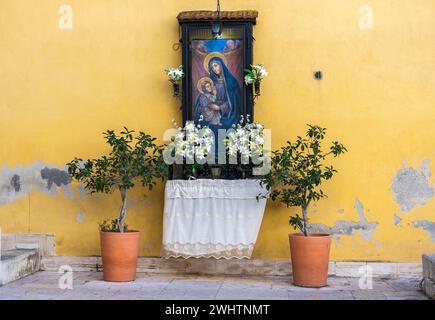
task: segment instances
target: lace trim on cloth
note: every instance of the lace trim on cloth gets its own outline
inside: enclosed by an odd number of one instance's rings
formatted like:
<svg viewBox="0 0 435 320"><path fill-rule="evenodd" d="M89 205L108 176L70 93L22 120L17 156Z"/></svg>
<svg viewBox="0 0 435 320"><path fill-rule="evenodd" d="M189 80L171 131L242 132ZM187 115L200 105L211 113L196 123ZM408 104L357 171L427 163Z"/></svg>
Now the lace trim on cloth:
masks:
<svg viewBox="0 0 435 320"><path fill-rule="evenodd" d="M246 244L226 245L218 243L209 243L205 244L201 243L174 243L170 244L164 244L162 250L161 258L182 258L186 259L191 258L209 258L222 259L220 258L229 259L233 258L242 259L250 259L252 255L254 244Z"/></svg>

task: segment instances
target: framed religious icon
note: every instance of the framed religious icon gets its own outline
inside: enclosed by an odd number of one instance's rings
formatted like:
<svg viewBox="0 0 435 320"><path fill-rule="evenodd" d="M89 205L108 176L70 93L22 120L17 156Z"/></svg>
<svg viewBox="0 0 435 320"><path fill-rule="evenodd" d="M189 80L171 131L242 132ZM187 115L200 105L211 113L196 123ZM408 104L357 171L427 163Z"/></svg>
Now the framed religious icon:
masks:
<svg viewBox="0 0 435 320"><path fill-rule="evenodd" d="M258 13L254 11L190 11L180 13L177 18L180 24L182 49L182 61L184 68L185 76L182 89L183 123L187 121L199 121L210 128L215 132L219 129L229 129L240 120L243 115L245 120L248 114L253 118L253 100L252 87L244 85L244 69L249 68L253 60L253 25L255 25Z"/></svg>

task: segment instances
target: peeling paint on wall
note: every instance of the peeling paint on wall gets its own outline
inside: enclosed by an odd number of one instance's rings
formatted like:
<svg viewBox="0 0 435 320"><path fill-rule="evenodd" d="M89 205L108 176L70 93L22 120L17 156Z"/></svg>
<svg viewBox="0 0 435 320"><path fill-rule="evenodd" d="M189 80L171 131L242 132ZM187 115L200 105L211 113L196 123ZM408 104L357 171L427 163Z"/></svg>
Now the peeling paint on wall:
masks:
<svg viewBox="0 0 435 320"><path fill-rule="evenodd" d="M393 217L394 225L395 225L397 226L402 220L403 219L396 214L395 213Z"/></svg>
<svg viewBox="0 0 435 320"><path fill-rule="evenodd" d="M71 182L71 179L68 174L65 167L63 168L54 166L50 166L41 162L36 162L28 166L18 166L11 168L4 166L0 174L0 205L12 202L24 196L33 191L42 192L48 194L55 195L57 189L60 189L68 195L68 186Z"/></svg>
<svg viewBox="0 0 435 320"><path fill-rule="evenodd" d="M77 214L76 217L76 221L80 223L83 223L84 222L86 217L85 213L81 212Z"/></svg>
<svg viewBox="0 0 435 320"><path fill-rule="evenodd" d="M71 178L67 171L58 169L59 168L50 168L46 167L41 170L41 175L42 179L47 181L47 189L51 189L53 183L57 186L59 187L63 185L67 185L71 182Z"/></svg>
<svg viewBox="0 0 435 320"><path fill-rule="evenodd" d="M85 196L89 195L89 192L82 186L84 185L79 185L77 189L77 190L82 198L87 197Z"/></svg>
<svg viewBox="0 0 435 320"><path fill-rule="evenodd" d="M16 174L14 174L11 179L11 186L14 188L15 192L19 192L21 188L20 180L20 176Z"/></svg>
<svg viewBox="0 0 435 320"><path fill-rule="evenodd" d="M393 179L392 186L392 190L394 194L396 203L400 205L402 212L410 212L416 205L425 205L429 200L433 198L434 192L434 186L430 184L431 171L429 165L430 160L425 160L421 166L415 169L411 167L405 167L399 171Z"/></svg>
<svg viewBox="0 0 435 320"><path fill-rule="evenodd" d="M365 219L364 213L364 209L362 204L357 197L356 199L355 197L355 207L360 220L360 221L364 221Z"/></svg>
<svg viewBox="0 0 435 320"><path fill-rule="evenodd" d="M340 235L353 235L357 230L361 230L361 239L369 241L373 238L374 232L377 227L378 223L376 222L368 222L364 214L364 209L362 204L356 197L355 201L355 205L359 218L358 222L353 221L337 220L333 227L329 227L323 224L318 223L310 225L310 232L323 233L331 234L336 237Z"/></svg>
<svg viewBox="0 0 435 320"><path fill-rule="evenodd" d="M431 241L435 241L435 223L434 221L424 220L419 220L414 222L414 227L417 228L421 228L425 230L425 231L429 233L431 240Z"/></svg>

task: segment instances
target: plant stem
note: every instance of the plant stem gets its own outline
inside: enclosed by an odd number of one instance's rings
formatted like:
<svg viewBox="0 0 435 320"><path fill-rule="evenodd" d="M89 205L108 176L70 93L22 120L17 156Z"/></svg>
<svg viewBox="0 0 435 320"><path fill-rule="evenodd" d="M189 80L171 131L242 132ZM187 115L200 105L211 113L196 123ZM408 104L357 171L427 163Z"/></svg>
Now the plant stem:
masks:
<svg viewBox="0 0 435 320"><path fill-rule="evenodd" d="M304 206L302 207L303 221L303 230L302 230L305 236L308 236L307 226L308 224L308 206Z"/></svg>
<svg viewBox="0 0 435 320"><path fill-rule="evenodd" d="M123 233L125 228L125 222L127 211L127 190L123 188L120 188L120 190L122 202L119 213L118 221L119 229L120 232Z"/></svg>

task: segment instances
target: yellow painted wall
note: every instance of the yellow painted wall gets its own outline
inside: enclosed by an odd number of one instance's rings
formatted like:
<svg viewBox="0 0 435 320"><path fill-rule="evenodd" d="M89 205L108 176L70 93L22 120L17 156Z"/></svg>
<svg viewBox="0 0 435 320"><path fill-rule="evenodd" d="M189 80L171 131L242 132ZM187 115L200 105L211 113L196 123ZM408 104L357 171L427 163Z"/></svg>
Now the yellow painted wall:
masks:
<svg viewBox="0 0 435 320"><path fill-rule="evenodd" d="M273 147L279 147L287 139L303 133L308 122L328 127L330 137L340 139L350 151L335 163L339 173L324 189L330 196L311 209L312 221L332 226L337 220L358 221L356 199L361 202L367 221L379 223L371 240L363 240L359 232L333 241L332 260L419 261L422 252L435 252L435 241L428 230L415 227L415 221L435 222L435 200L429 199L406 213L402 212L392 193L391 184L398 171L404 166L416 169L426 160L435 159L434 139L435 135L435 2L431 0L273 0L223 0L223 10L256 9L260 13L255 31L254 62L265 64L270 74L262 86L262 94L255 108L255 118L273 130ZM173 117L181 121L181 115L162 70L166 67L180 64L182 53L171 48L178 39L177 13L184 10L215 9L215 1L141 0L0 0L0 165L12 171L17 167L30 168L39 160L44 165L61 167L75 156L96 157L107 151L100 133L107 128L119 129L123 126L145 131L160 138ZM57 252L62 255L99 255L97 223L107 217L116 217L119 195L84 197L74 188L58 188L55 195L34 190L23 196L0 205L0 225L5 233L55 233ZM143 231L141 255L158 256L162 237L163 189L161 185L143 201L141 189L137 189L131 197L128 225ZM269 202L254 254L258 258L288 258L288 215L297 212ZM73 7L73 30L60 30L58 7L67 3ZM359 29L359 7L365 4L372 6L374 17L373 30ZM325 79L318 81L312 77L315 70L322 70ZM77 221L78 213L84 213L84 222ZM394 214L403 220L394 224ZM435 170L435 165L429 162L429 169Z"/></svg>

